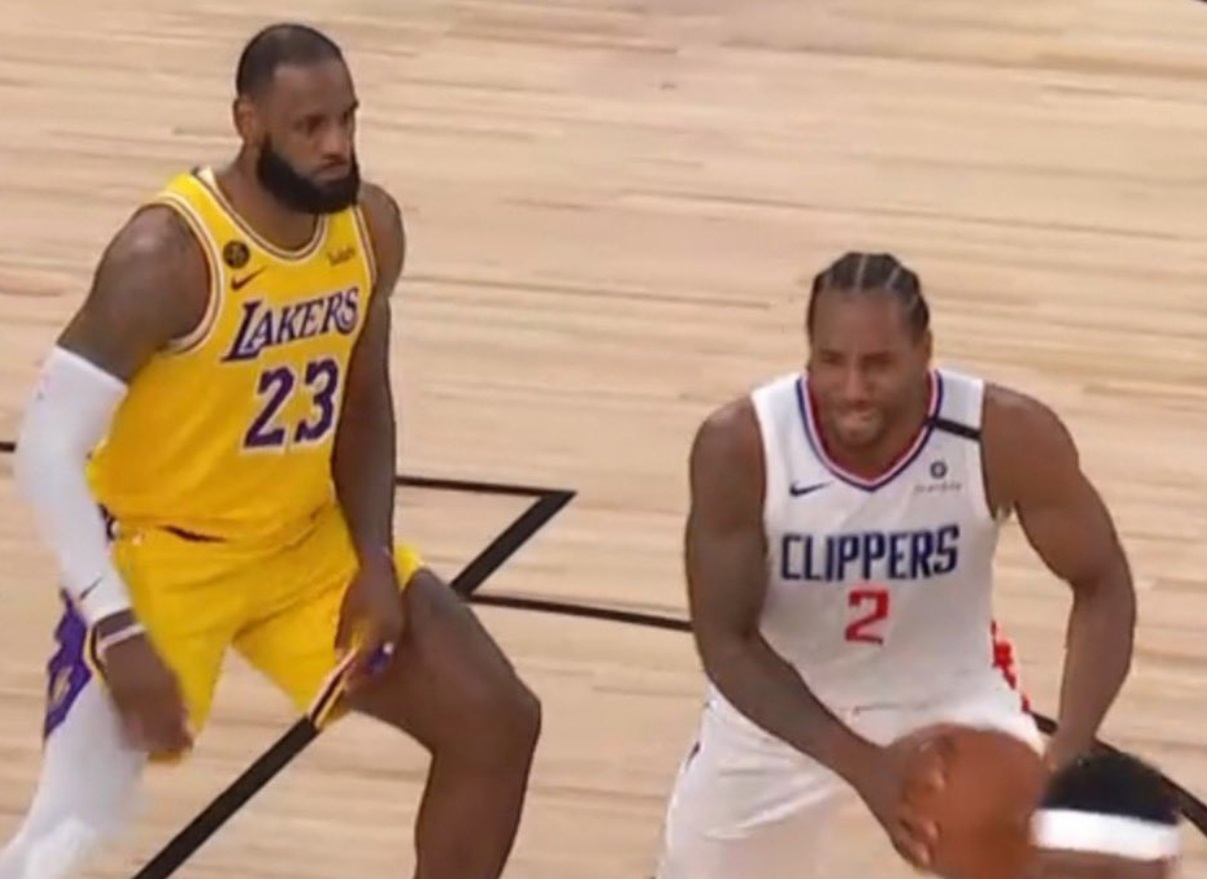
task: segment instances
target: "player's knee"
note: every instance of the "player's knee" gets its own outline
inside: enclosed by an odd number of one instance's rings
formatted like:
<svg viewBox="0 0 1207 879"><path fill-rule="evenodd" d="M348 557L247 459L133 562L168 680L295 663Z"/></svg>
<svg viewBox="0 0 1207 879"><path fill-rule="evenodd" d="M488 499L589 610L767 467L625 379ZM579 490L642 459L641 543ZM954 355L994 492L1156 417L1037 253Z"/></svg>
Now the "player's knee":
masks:
<svg viewBox="0 0 1207 879"><path fill-rule="evenodd" d="M475 693L469 698L465 714L466 730L472 732L473 743L471 748L477 758L489 761L510 762L516 760L526 760L535 750L542 726L542 710L539 698L517 675L499 677L475 689Z"/></svg>
<svg viewBox="0 0 1207 879"><path fill-rule="evenodd" d="M522 681L517 678L517 691L515 699L515 714L518 737L525 750L530 752L534 750L539 739L542 726L542 707L538 696Z"/></svg>
<svg viewBox="0 0 1207 879"><path fill-rule="evenodd" d="M497 746L502 753L529 755L535 748L540 735L542 720L542 710L539 698L518 676L514 675L495 686L495 692L487 702L484 721L496 727Z"/></svg>

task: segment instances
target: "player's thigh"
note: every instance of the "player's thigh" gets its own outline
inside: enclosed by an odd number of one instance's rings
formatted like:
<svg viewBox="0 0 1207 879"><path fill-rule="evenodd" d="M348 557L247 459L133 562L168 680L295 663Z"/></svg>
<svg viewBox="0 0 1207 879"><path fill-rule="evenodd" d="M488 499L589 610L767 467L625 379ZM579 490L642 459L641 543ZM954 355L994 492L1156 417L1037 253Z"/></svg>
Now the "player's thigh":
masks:
<svg viewBox="0 0 1207 879"><path fill-rule="evenodd" d="M699 739L684 762L674 786L665 818L663 848L658 861L657 879L731 879L742 875L764 879L795 879L815 875L821 867L828 829L844 788L833 773L785 746L768 748L739 731L705 721Z"/></svg>
<svg viewBox="0 0 1207 879"><path fill-rule="evenodd" d="M208 719L224 656L246 612L245 596L233 585L231 564L223 559L221 548L186 540L169 533L156 531L142 535L139 539L120 541L113 545L114 558L127 581L135 611L161 657L175 674L183 694L193 728L198 732Z"/></svg>
<svg viewBox="0 0 1207 879"><path fill-rule="evenodd" d="M486 746L488 732L492 744L527 748L539 730L539 706L535 697L520 680L511 663L465 602L431 570L421 568L404 594L404 631L392 662L378 677L349 697L350 707L405 731L429 749L453 745L461 739L477 744L482 757L493 759Z"/></svg>
<svg viewBox="0 0 1207 879"><path fill-rule="evenodd" d="M287 695L301 714L319 705L317 719L324 722L342 711L339 701L343 681L338 673L340 660L335 643L341 609L346 591L356 573L356 560L349 543L319 538L302 556L280 559L257 570L257 578L286 583L303 577L310 563L321 577L304 587L287 603L248 625L235 638L236 649L255 667ZM408 589L423 561L413 547L401 543L396 549L394 559L398 582L404 594Z"/></svg>

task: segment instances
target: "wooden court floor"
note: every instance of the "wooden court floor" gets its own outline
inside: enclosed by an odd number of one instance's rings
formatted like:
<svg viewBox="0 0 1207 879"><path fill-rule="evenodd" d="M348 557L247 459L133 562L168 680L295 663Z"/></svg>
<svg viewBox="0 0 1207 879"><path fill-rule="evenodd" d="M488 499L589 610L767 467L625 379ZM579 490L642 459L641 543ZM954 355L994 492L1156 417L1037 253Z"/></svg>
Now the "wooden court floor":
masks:
<svg viewBox="0 0 1207 879"><path fill-rule="evenodd" d="M1110 739L1153 760L1200 795L1207 795L1207 455L1207 237L1207 6L1187 0L919 0L239 0L7 0L0 21L0 157L0 439L10 439L40 356L81 296L100 248L134 204L184 165L225 159L233 145L228 111L235 54L252 30L282 16L324 25L348 50L363 102L362 165L404 203L412 242L394 343L406 473L576 489L577 499L482 590L677 613L684 607L679 558L686 453L695 424L712 405L802 361L803 280L845 248L890 249L919 270L934 304L940 359L1042 396L1066 417L1124 535L1140 586L1141 624L1135 671L1107 729ZM544 700L546 730L510 875L519 879L642 879L655 853L664 798L695 723L703 681L686 635L486 607L480 612ZM410 828L425 764L417 746L355 720L326 734L184 868L185 876L409 876ZM53 570L16 501L0 458L0 644L0 837L15 827L36 777L43 665L54 619ZM290 723L286 704L248 670L233 662L202 746L185 767L152 773L144 822L88 875L124 878ZM999 558L998 611L1020 648L1026 684L1045 712L1055 707L1066 596L1010 528ZM399 524L450 577L521 509L519 501L404 488ZM835 836L834 875L906 877L869 821L851 808ZM1207 877L1207 842L1188 830L1187 877Z"/></svg>

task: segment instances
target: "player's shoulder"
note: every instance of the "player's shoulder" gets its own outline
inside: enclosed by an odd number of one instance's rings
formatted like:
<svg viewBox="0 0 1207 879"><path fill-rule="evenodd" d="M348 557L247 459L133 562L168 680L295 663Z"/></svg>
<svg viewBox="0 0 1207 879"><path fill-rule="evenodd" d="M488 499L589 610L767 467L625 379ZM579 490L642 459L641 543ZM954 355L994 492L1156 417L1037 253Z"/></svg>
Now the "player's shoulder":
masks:
<svg viewBox="0 0 1207 879"><path fill-rule="evenodd" d="M403 216L399 202L385 186L366 180L361 182L358 203L371 233L376 239L379 235L384 238L401 237L405 235Z"/></svg>
<svg viewBox="0 0 1207 879"><path fill-rule="evenodd" d="M358 198L358 203L373 250L380 277L388 282L385 292L389 293L401 270L406 250L406 232L401 208L396 198L382 185L367 180L362 182Z"/></svg>
<svg viewBox="0 0 1207 879"><path fill-rule="evenodd" d="M367 179L361 181L358 197L358 201L363 211L376 217L391 215L401 218L401 208L396 198L387 187L379 183Z"/></svg>
<svg viewBox="0 0 1207 879"><path fill-rule="evenodd" d="M107 255L164 261L177 261L204 257L200 243L188 223L177 210L163 204L149 204L135 211L116 232L106 250Z"/></svg>
<svg viewBox="0 0 1207 879"><path fill-rule="evenodd" d="M982 443L988 490L993 504L998 509L1011 509L1024 497L1046 492L1065 483L1069 476L1080 471L1079 453L1070 431L1053 408L1032 395L999 385L988 385L985 392Z"/></svg>
<svg viewBox="0 0 1207 879"><path fill-rule="evenodd" d="M713 409L702 419L697 428L692 447L692 458L695 462L723 466L738 466L756 461L761 455L762 448L760 432L753 402L749 395L743 395L729 400Z"/></svg>
<svg viewBox="0 0 1207 879"><path fill-rule="evenodd" d="M138 289L137 278L145 279L146 285L155 286L168 279L171 289L208 287L209 271L202 243L187 222L175 209L163 204L151 204L142 207L130 216L114 235L103 253L98 273L104 275L120 275L128 279L128 289L132 295L142 295Z"/></svg>
<svg viewBox="0 0 1207 879"><path fill-rule="evenodd" d="M1034 448L1035 443L1047 444L1071 442L1071 435L1063 420L1053 407L1036 397L1020 390L999 384L986 382L984 396L984 431L987 442L1023 449Z"/></svg>
<svg viewBox="0 0 1207 879"><path fill-rule="evenodd" d="M126 381L137 371L144 355L192 332L204 318L210 295L210 269L201 244L185 221L169 206L154 204L138 208L115 232L98 262L86 301L59 337L59 345L87 353L92 361Z"/></svg>
<svg viewBox="0 0 1207 879"><path fill-rule="evenodd" d="M760 434L752 402L747 396L730 400L709 412L700 422L693 440L689 462L690 493L693 516L711 517L729 521L736 519L758 521L763 495L764 462Z"/></svg>

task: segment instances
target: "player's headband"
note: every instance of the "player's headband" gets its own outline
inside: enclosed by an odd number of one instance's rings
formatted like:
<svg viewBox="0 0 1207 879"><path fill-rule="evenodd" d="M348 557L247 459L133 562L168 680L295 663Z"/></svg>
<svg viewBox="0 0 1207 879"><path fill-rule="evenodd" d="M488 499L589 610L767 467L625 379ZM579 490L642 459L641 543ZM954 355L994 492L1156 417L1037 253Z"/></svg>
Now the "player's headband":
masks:
<svg viewBox="0 0 1207 879"><path fill-rule="evenodd" d="M1172 858L1180 853L1180 838L1177 826L1139 818L1056 808L1045 808L1036 812L1032 821L1033 840L1038 848L1110 855L1126 859L1148 861Z"/></svg>

